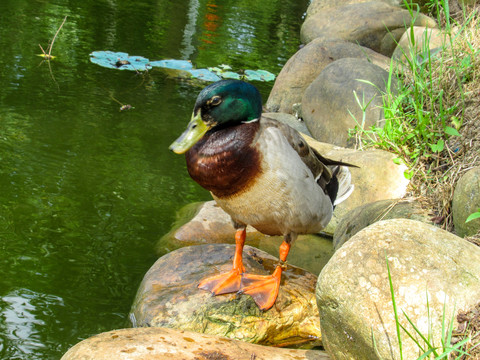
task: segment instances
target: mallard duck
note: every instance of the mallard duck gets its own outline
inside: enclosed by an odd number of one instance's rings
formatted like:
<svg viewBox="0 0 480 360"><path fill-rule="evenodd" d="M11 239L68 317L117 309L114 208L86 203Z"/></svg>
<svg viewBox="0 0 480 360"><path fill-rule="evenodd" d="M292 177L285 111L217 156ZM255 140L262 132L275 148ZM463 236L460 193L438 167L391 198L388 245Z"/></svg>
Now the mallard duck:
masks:
<svg viewBox="0 0 480 360"><path fill-rule="evenodd" d="M250 295L262 311L273 307L278 294L282 272L291 246L299 234L317 233L327 225L331 218L335 205L349 196L353 190L350 173L343 163L325 158L307 144L297 131L287 125L262 116L262 103L260 93L253 85L239 80L223 80L205 87L199 94L195 104L191 120L182 135L171 144L170 149L179 154L185 153L188 172L193 179L210 192L220 207L231 216L236 229L235 240L236 246L232 270L226 273L215 275L202 280L197 287L211 292L215 295L237 292ZM271 276L246 274L241 258L248 224L265 234L285 236L278 253L280 261Z"/></svg>

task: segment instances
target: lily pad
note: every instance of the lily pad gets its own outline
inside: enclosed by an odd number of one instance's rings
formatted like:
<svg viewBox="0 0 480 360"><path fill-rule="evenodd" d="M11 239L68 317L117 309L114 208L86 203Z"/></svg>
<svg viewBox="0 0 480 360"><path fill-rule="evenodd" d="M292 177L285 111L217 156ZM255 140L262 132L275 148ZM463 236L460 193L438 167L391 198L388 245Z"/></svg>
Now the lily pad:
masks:
<svg viewBox="0 0 480 360"><path fill-rule="evenodd" d="M189 71L193 78L197 78L202 80L214 82L222 79L214 73L210 71L207 69L191 69L193 70L189 70Z"/></svg>
<svg viewBox="0 0 480 360"><path fill-rule="evenodd" d="M225 65L221 65L218 67L209 67L208 70L213 72L219 76L225 79L235 79L240 80L242 76L240 74L230 71L224 71L227 69L231 69L229 66Z"/></svg>
<svg viewBox="0 0 480 360"><path fill-rule="evenodd" d="M149 67L149 59L139 56L129 56L128 53L121 52L103 51L95 51L90 54L90 58L91 62L99 65L104 67L122 70L141 71L146 71Z"/></svg>
<svg viewBox="0 0 480 360"><path fill-rule="evenodd" d="M153 61L149 62L150 66L155 67L159 67L172 69L181 70L189 70L193 69L193 66L191 62L186 60L178 60L172 59L170 60L165 60Z"/></svg>
<svg viewBox="0 0 480 360"><path fill-rule="evenodd" d="M245 76L232 71L229 65L222 64L217 67L213 67L206 69L194 69L192 63L187 60L177 60L173 59L152 61L142 56L133 56L123 52L101 51L95 51L90 54L90 61L103 67L114 69L136 71L145 71L155 67L174 70L184 71L188 73L191 77L210 82L218 81L222 79L239 79L246 78L247 80L266 81L271 81L276 78L272 73L262 70L245 70Z"/></svg>
<svg viewBox="0 0 480 360"><path fill-rule="evenodd" d="M275 75L267 71L263 70L245 70L245 75L247 80L266 81L272 81L275 79Z"/></svg>

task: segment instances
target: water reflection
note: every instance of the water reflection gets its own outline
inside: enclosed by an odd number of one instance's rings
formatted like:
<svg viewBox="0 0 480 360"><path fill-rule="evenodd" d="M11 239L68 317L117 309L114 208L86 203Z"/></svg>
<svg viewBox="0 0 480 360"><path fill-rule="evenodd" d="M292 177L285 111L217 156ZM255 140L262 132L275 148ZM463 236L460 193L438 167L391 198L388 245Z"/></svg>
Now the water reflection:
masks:
<svg viewBox="0 0 480 360"><path fill-rule="evenodd" d="M34 354L39 355L49 346L55 346L55 344L49 344L49 340L45 338L46 333L45 328L49 325L41 318L54 315L54 307L60 307L64 306L62 299L54 295L38 293L27 289L19 289L11 292L4 296L0 297L0 356L4 359L10 359L31 358Z"/></svg>

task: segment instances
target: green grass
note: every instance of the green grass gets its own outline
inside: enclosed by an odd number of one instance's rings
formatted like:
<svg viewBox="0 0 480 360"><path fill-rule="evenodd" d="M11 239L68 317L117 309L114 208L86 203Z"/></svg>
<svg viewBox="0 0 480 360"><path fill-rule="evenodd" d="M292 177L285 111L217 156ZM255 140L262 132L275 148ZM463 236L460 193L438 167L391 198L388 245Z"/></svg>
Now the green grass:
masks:
<svg viewBox="0 0 480 360"><path fill-rule="evenodd" d="M480 209L478 209L478 211L473 213L468 216L465 222L466 223L467 223L475 219L476 219L480 218Z"/></svg>
<svg viewBox="0 0 480 360"><path fill-rule="evenodd" d="M432 0L429 4L430 9L436 13L437 21L441 25L442 45L436 47L432 43L431 31L425 31L422 39L414 40L414 26L406 27L406 33L410 35L411 42L407 49L400 53L402 61L392 58L385 87L377 90L382 97L384 118L383 125L366 127L366 110L373 99L365 99L355 94L358 105L363 112L363 117L359 119L354 118L356 125L350 132L350 136L355 137L357 148L378 148L395 154L394 163L406 165L405 177L411 181L409 191L412 196L427 199L440 226L447 230L453 230L453 219L451 213L451 205L454 187L464 170L479 165L478 154L480 147L474 139L475 133L470 131L477 126L480 110L476 105L480 100L480 16L477 11L464 12L461 20L457 23L450 16L448 0ZM419 13L418 5L411 5L404 0L413 22ZM375 86L367 80L357 80Z"/></svg>
<svg viewBox="0 0 480 360"><path fill-rule="evenodd" d="M474 54L456 58L454 43L471 20L473 15L465 21L460 30L455 34L449 17L448 0L443 0L431 1L430 6L436 8L438 13L443 8L447 20L444 29L445 38L443 48L430 50L430 35L427 30L424 34L423 45L417 50L413 34L413 25L407 29L412 40L411 51L404 52L405 64L401 66L393 59L391 65L386 90L383 94L383 107L386 124L382 127L372 127L365 130L364 121L357 121L357 126L354 130L362 140L364 145L380 148L396 153L401 160L410 167L410 171L406 176L411 177L421 161L434 162L444 150L450 137L460 136L459 130L463 122L463 96L457 99L452 99L444 89L445 83L450 81L441 76L453 70L455 75L456 91L463 95L463 89L461 85L469 79L469 70L473 63L470 59L480 52L472 48ZM404 2L414 20L419 14L414 7ZM357 98L360 107L365 110L367 103L361 101ZM451 65L452 56L456 61ZM452 51L445 52L446 48ZM447 55L449 61L447 65Z"/></svg>
<svg viewBox="0 0 480 360"><path fill-rule="evenodd" d="M387 270L393 311L395 318L397 341L400 357L400 359L404 360L403 347L405 339L410 339L416 344L419 354L416 360L431 359L439 360L451 358L456 359L460 359L464 356L470 355L462 349L472 338L468 337L452 345L454 317L455 309L452 313L451 317L447 317L446 312L446 305L444 302L441 324L436 324L432 323L430 306L427 293L426 295L428 319L428 330L427 334L423 333L409 316L402 310L401 317L396 298L388 258L386 257ZM441 344L437 345L435 343L433 333L433 328L441 325ZM401 320L406 321L406 325L402 324ZM376 343L373 336L374 346L376 349Z"/></svg>

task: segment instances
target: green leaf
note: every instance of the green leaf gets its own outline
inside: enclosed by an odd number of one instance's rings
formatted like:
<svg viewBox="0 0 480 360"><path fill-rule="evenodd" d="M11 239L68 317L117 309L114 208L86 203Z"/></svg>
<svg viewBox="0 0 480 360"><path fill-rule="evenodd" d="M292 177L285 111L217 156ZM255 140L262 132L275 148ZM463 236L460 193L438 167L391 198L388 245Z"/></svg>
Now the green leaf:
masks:
<svg viewBox="0 0 480 360"><path fill-rule="evenodd" d="M465 222L466 223L470 222L470 221L480 218L480 208L479 211L473 213L468 216Z"/></svg>
<svg viewBox="0 0 480 360"><path fill-rule="evenodd" d="M436 144L429 144L430 147L433 152L441 152L444 148L444 141L441 139L439 139Z"/></svg>
<svg viewBox="0 0 480 360"><path fill-rule="evenodd" d="M392 160L395 164L400 165L402 163L402 159L398 157L396 158L395 158Z"/></svg>
<svg viewBox="0 0 480 360"><path fill-rule="evenodd" d="M446 126L444 130L445 133L451 136L460 136L460 134L457 129L447 126Z"/></svg>

